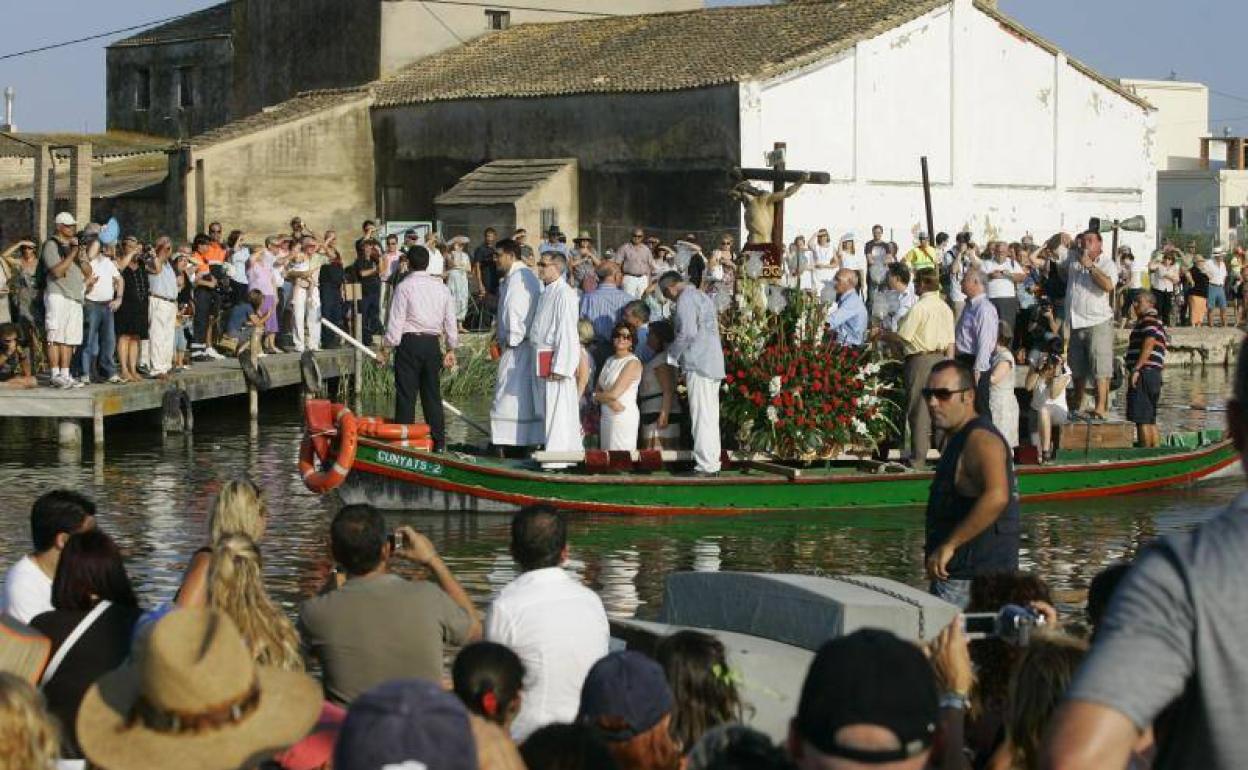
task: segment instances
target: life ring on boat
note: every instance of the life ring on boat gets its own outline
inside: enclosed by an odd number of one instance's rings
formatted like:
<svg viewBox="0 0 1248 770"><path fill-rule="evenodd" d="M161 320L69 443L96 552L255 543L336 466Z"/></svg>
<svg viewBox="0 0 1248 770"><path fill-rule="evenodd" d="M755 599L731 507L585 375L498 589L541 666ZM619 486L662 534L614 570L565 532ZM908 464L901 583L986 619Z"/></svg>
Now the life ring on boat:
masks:
<svg viewBox="0 0 1248 770"><path fill-rule="evenodd" d="M371 438L376 438L388 441L403 441L430 438L430 427L426 424L421 423L409 424L398 424L386 422L377 418L363 418L359 421L358 430L360 435Z"/></svg>
<svg viewBox="0 0 1248 770"><path fill-rule="evenodd" d="M337 488L344 482L353 465L358 445L358 421L354 414L344 406L322 401L331 408L337 433L337 454L330 462L327 432L309 432L301 442L299 458L299 470L306 486L314 492L323 493ZM318 449L318 439L325 442L323 451ZM309 430L314 426L309 419ZM324 411L318 407L317 412Z"/></svg>

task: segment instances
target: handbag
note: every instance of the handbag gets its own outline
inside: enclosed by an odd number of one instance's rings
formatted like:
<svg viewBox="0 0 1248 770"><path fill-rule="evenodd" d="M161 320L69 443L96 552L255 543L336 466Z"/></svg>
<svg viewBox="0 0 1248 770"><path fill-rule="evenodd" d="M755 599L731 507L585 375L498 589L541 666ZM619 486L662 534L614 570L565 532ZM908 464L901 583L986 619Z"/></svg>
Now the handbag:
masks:
<svg viewBox="0 0 1248 770"><path fill-rule="evenodd" d="M101 600L77 625L61 645L43 672L39 683L41 687L46 685L55 675L68 653L103 613L111 606L111 602L107 600Z"/></svg>

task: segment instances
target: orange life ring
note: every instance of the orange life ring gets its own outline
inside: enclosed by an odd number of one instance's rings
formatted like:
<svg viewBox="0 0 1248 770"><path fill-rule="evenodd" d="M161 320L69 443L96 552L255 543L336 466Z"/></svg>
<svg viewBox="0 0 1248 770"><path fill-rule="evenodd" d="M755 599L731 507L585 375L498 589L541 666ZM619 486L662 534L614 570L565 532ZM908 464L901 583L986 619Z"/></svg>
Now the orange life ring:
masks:
<svg viewBox="0 0 1248 770"><path fill-rule="evenodd" d="M349 409L340 405L334 405L338 439L338 453L328 468L318 469L317 454L313 435L306 435L300 446L299 469L305 484L310 490L319 493L327 492L337 488L344 482L353 465L357 450L358 434L358 426L357 419Z"/></svg>
<svg viewBox="0 0 1248 770"><path fill-rule="evenodd" d="M430 438L430 432L429 425L420 423L412 424L398 424L365 418L359 425L359 435L390 441L401 441Z"/></svg>

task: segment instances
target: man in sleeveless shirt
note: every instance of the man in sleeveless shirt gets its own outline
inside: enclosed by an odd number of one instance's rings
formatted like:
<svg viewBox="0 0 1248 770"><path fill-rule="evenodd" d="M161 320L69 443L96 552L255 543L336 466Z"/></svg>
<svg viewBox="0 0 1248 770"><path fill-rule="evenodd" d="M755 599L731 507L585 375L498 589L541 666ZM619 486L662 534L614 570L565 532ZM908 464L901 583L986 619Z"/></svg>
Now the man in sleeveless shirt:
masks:
<svg viewBox="0 0 1248 770"><path fill-rule="evenodd" d="M926 514L925 561L933 595L964 608L969 604L971 580L977 575L1018 570L1019 531L1019 504L1016 480L1007 441L993 426L990 417L976 413L974 376L966 364L956 361L944 361L933 367L923 394L931 415L933 427L944 431L948 438L933 479Z"/></svg>

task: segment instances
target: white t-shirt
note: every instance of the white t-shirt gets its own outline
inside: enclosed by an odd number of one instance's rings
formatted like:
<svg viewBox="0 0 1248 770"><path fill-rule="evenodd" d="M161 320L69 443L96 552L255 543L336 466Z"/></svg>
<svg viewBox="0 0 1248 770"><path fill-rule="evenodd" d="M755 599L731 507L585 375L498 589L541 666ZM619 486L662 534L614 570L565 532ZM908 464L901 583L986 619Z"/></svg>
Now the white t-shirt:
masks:
<svg viewBox="0 0 1248 770"><path fill-rule="evenodd" d="M429 261L428 266L425 272L429 275L434 276L443 276L445 269L445 259L441 252L435 249L429 249Z"/></svg>
<svg viewBox="0 0 1248 770"><path fill-rule="evenodd" d="M852 270L863 272L867 270L868 265L865 255L857 253L852 253L845 251L840 251L838 255L840 260L841 267Z"/></svg>
<svg viewBox="0 0 1248 770"><path fill-rule="evenodd" d="M113 280L122 278L111 258L101 254L91 260L91 267L95 278L95 282L92 287L85 295L86 300L96 302L112 302L115 298L115 289Z"/></svg>
<svg viewBox="0 0 1248 770"><path fill-rule="evenodd" d="M982 263L983 271L991 277L995 271L1004 271L1005 274L990 278L987 287L987 296L991 299L1017 298L1016 285L1012 279L1013 274L1024 272L1015 260L1007 258L1005 261L987 260Z"/></svg>
<svg viewBox="0 0 1248 770"><path fill-rule="evenodd" d="M1214 260L1206 260L1204 264L1204 272L1208 277L1210 286L1224 286L1227 276L1227 269L1224 263L1219 263Z"/></svg>
<svg viewBox="0 0 1248 770"><path fill-rule="evenodd" d="M25 556L6 571L4 585L4 602L5 612L20 622L28 624L34 616L53 610L51 598L52 581L34 561L30 556Z"/></svg>
<svg viewBox="0 0 1248 770"><path fill-rule="evenodd" d="M559 566L523 573L502 589L488 611L485 623L485 639L509 646L522 660L526 672L521 709L510 729L517 744L545 724L572 722L579 708L581 687L590 667L608 652L610 633L605 611L598 595L581 584L580 580Z"/></svg>
<svg viewBox="0 0 1248 770"><path fill-rule="evenodd" d="M1148 272L1149 266L1147 261L1141 258L1136 260L1131 260L1131 273L1127 288L1130 290L1139 290L1144 288L1144 282L1143 277Z"/></svg>
<svg viewBox="0 0 1248 770"><path fill-rule="evenodd" d="M1094 281L1090 273L1079 260L1079 252L1072 250L1067 263L1068 284L1066 304L1071 329L1089 328L1113 319L1113 311L1111 299L1112 293L1104 290ZM1112 286L1117 284L1119 272L1117 264L1108 253L1102 252L1096 264L1096 268L1107 276Z"/></svg>

